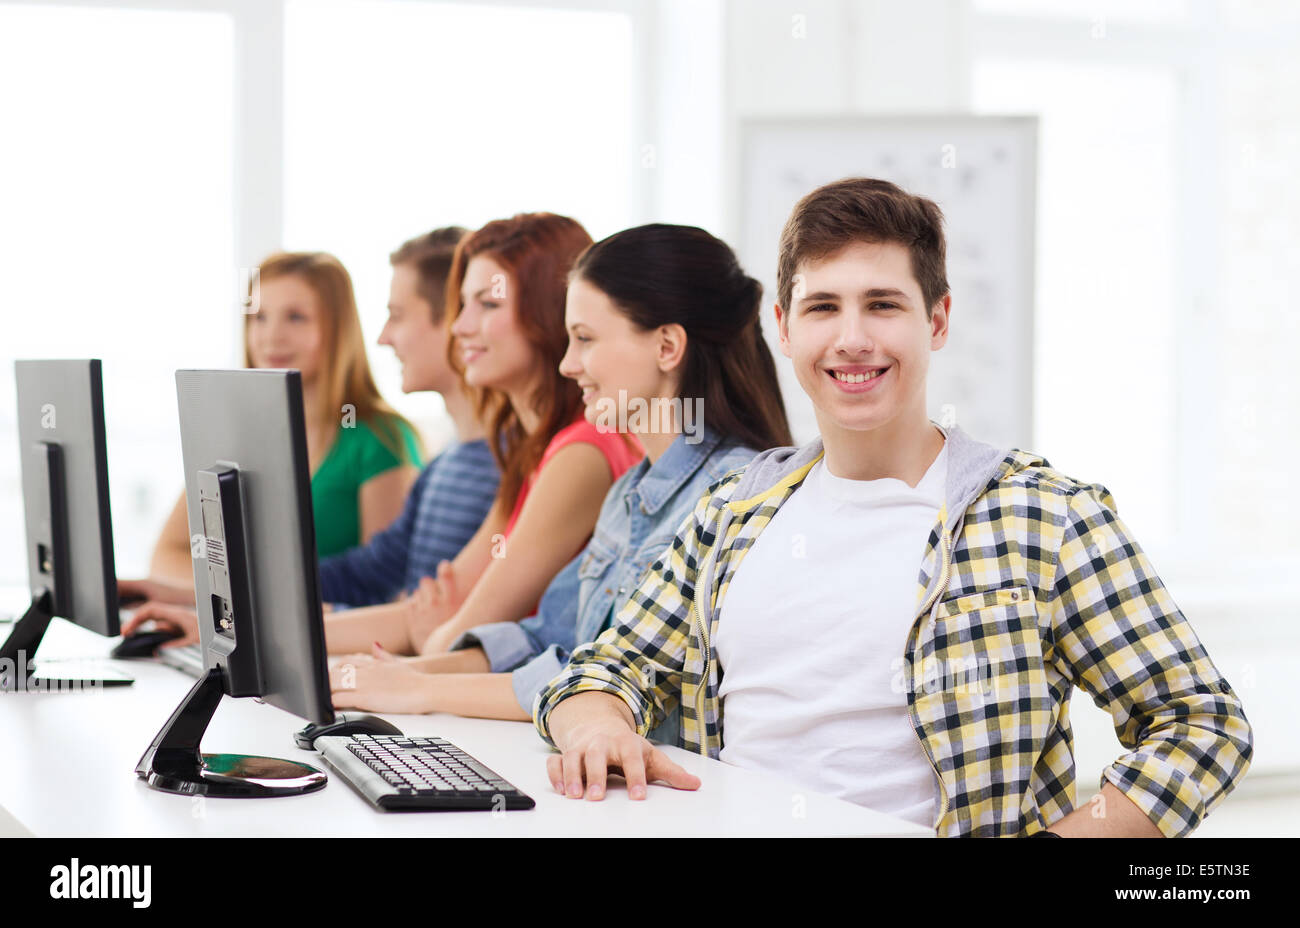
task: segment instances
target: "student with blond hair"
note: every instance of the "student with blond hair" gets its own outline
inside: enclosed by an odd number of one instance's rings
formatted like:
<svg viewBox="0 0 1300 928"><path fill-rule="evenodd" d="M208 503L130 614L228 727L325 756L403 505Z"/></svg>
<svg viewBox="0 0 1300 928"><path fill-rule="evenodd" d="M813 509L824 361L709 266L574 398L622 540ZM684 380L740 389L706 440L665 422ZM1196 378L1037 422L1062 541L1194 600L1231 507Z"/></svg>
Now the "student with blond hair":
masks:
<svg viewBox="0 0 1300 928"><path fill-rule="evenodd" d="M244 364L250 368L295 368L301 371L317 550L322 558L368 541L397 517L420 466L421 448L415 429L381 397L369 368L351 277L338 259L321 251L271 254L257 269L244 322ZM183 492L164 526L151 560L150 577L192 588L192 551Z"/></svg>

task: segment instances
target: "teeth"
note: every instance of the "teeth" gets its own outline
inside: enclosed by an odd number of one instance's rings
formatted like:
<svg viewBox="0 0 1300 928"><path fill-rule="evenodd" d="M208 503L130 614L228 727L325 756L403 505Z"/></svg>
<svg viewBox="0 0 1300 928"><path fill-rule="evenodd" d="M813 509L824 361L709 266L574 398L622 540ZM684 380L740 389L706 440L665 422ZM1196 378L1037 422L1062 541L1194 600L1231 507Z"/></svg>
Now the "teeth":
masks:
<svg viewBox="0 0 1300 928"><path fill-rule="evenodd" d="M833 372L836 378L842 382L851 384L856 383L862 383L868 380L874 379L884 373L886 369L880 369L867 374L848 374L838 371Z"/></svg>

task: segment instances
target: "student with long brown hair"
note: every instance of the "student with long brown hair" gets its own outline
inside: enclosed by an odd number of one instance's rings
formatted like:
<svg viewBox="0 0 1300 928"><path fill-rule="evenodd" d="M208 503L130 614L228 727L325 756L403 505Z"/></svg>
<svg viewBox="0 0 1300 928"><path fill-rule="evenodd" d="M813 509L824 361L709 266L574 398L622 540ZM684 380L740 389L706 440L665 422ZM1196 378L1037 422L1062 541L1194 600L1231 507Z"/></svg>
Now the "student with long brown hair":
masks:
<svg viewBox="0 0 1300 928"><path fill-rule="evenodd" d="M467 236L458 246L448 284L449 357L475 391L502 479L495 504L477 533L455 559L442 566L437 579L426 578L423 592L401 603L350 610L326 617L326 640L332 654L368 650L375 641L396 654L444 650L462 630L484 622L529 616L552 578L587 543L609 487L643 455L640 445L622 435L601 430L585 419L579 388L557 370L568 344L564 323L566 277L575 259L592 241L575 220L549 213L530 213L494 221Z"/></svg>
<svg viewBox="0 0 1300 928"><path fill-rule="evenodd" d="M414 428L381 397L369 369L351 278L337 258L322 252L273 254L260 264L244 325L244 364L251 368L296 368L301 370L318 555L325 557L365 542L395 519L417 474L422 450ZM162 530L151 561L150 577L192 588L192 559L185 501L183 492Z"/></svg>

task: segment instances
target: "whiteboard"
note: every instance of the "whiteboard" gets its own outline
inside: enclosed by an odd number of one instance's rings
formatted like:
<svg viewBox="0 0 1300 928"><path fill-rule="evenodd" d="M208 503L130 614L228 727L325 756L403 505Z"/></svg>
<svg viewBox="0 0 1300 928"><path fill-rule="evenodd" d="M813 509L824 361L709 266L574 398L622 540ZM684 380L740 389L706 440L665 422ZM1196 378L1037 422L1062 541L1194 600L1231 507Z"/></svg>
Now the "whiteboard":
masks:
<svg viewBox="0 0 1300 928"><path fill-rule="evenodd" d="M802 444L818 434L811 402L798 384L789 360L781 356L771 307L776 301L777 248L782 228L796 201L822 184L850 176L880 177L935 201L946 216L947 267L952 303L947 345L931 355L926 399L930 417L943 425L955 423L973 437L1004 448L1032 448L1033 316L1037 117L1003 117L926 115L846 118L744 119L739 123L739 170L732 213L739 223L734 239L744 268L764 284L763 327L777 362L782 390L796 443Z"/></svg>

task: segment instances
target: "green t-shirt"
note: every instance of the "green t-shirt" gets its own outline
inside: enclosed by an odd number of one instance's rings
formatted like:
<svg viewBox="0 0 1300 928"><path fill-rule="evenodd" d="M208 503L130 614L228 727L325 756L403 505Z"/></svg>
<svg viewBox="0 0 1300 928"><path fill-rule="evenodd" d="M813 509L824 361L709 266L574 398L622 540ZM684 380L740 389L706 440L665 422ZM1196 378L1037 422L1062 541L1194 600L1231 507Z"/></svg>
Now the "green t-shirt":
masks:
<svg viewBox="0 0 1300 928"><path fill-rule="evenodd" d="M341 427L327 455L311 478L311 488L318 557L323 558L358 545L361 540L359 489L367 480L392 468L406 464L419 467L421 463L415 434L405 423L396 422L406 453L406 459L400 458L385 445L366 422L358 421L350 427Z"/></svg>

